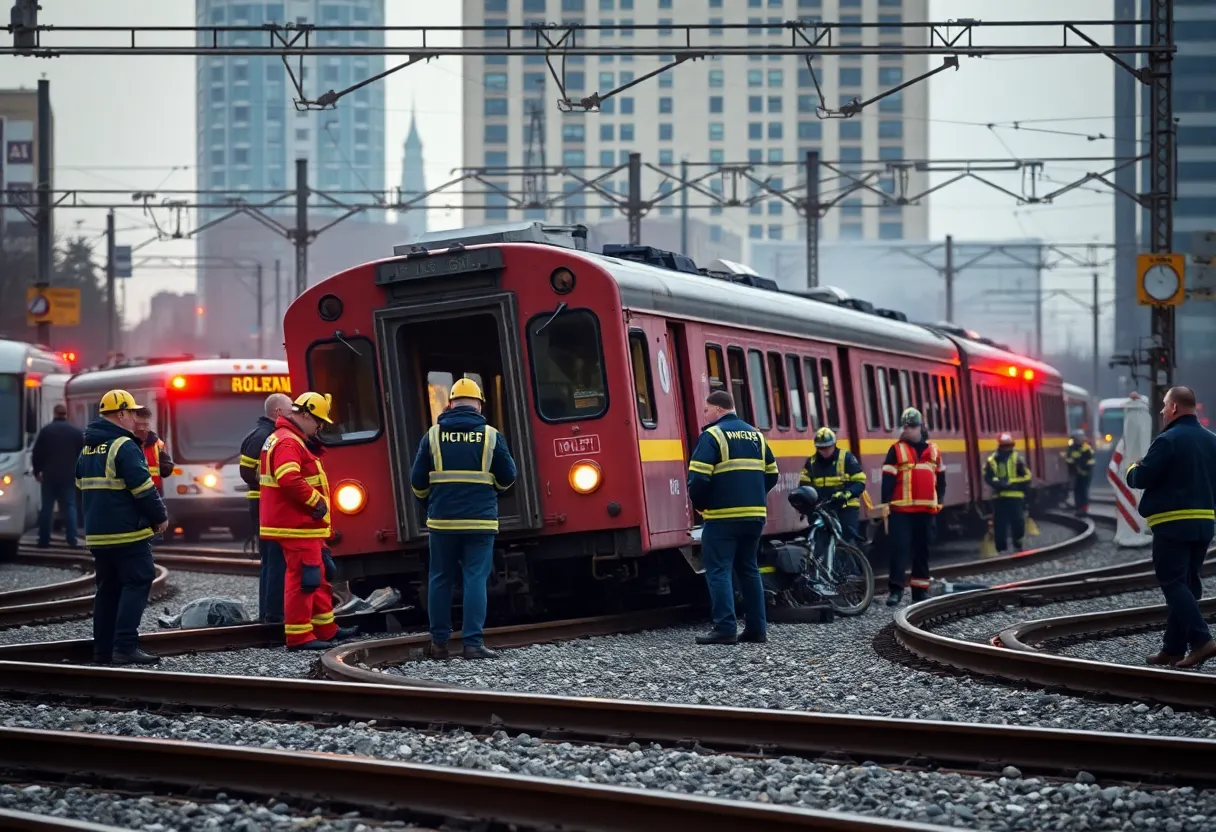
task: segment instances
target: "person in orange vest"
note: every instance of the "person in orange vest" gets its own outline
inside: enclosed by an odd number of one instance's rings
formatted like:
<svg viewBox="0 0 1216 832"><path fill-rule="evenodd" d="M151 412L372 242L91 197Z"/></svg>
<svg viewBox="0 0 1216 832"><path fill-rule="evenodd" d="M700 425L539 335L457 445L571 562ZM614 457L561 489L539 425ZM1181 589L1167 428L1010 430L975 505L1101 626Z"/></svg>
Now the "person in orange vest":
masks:
<svg viewBox="0 0 1216 832"><path fill-rule="evenodd" d="M331 396L308 391L295 400L288 415L277 417L274 431L267 437L259 456L259 534L262 540L275 540L282 549L286 565L284 585L284 631L288 650L325 650L335 641L357 635L358 627L339 628L334 619L331 590L332 558L324 542L331 536L329 485L320 458L325 451L316 438L323 424L331 424Z"/></svg>
<svg viewBox="0 0 1216 832"><path fill-rule="evenodd" d="M934 516L940 510L945 491L945 471L938 448L930 440L921 414L916 408L908 408L900 416L901 435L888 452L882 468L882 501L887 507L890 554L888 606L897 606L902 599L905 570L911 560L911 583L913 603L928 598L929 580L929 547L932 536Z"/></svg>
<svg viewBox="0 0 1216 832"><path fill-rule="evenodd" d="M154 485L163 498L164 490L163 480L173 474L175 464L168 452L164 443L150 428L151 413L149 408L141 408L135 412L135 425L133 432L141 443L146 462Z"/></svg>

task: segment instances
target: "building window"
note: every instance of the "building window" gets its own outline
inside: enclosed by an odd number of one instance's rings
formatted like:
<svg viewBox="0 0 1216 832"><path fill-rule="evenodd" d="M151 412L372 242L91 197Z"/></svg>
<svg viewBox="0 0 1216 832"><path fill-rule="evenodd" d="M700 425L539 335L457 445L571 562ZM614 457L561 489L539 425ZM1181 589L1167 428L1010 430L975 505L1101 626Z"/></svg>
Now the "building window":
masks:
<svg viewBox="0 0 1216 832"><path fill-rule="evenodd" d="M708 125L708 135L710 141L724 141L724 126L722 122L710 122Z"/></svg>
<svg viewBox="0 0 1216 832"><path fill-rule="evenodd" d="M600 167L610 168L615 166L615 153L611 150L604 150L600 152ZM611 185L611 182L606 184Z"/></svg>
<svg viewBox="0 0 1216 832"><path fill-rule="evenodd" d="M585 124L581 122L568 122L562 124L562 138L563 142L581 143L585 141Z"/></svg>
<svg viewBox="0 0 1216 832"><path fill-rule="evenodd" d="M576 11L581 12L585 10L585 5L584 0L562 0L561 7L562 11Z"/></svg>
<svg viewBox="0 0 1216 832"><path fill-rule="evenodd" d="M763 96L748 96L748 112L753 113L763 113Z"/></svg>
<svg viewBox="0 0 1216 832"><path fill-rule="evenodd" d="M538 12L543 13L546 9L546 0L523 0L523 12Z"/></svg>
<svg viewBox="0 0 1216 832"><path fill-rule="evenodd" d="M722 88L724 85L724 81L723 70L719 69L714 69L709 71L708 76L708 84L710 88Z"/></svg>
<svg viewBox="0 0 1216 832"><path fill-rule="evenodd" d="M903 238L903 228L902 223L896 222L884 222L879 224L879 239L888 240L897 240Z"/></svg>
<svg viewBox="0 0 1216 832"><path fill-rule="evenodd" d="M232 108L232 119L234 123L247 122L250 117L250 107L246 105L237 105Z"/></svg>
<svg viewBox="0 0 1216 832"><path fill-rule="evenodd" d="M784 160L782 148L769 148L767 154L767 161L772 164L781 164Z"/></svg>
<svg viewBox="0 0 1216 832"><path fill-rule="evenodd" d="M768 204L767 213L771 216L780 216L783 212L783 202L779 200L771 200Z"/></svg>
<svg viewBox="0 0 1216 832"><path fill-rule="evenodd" d="M863 204L861 199L848 199L841 203L841 214L843 217L858 218L862 216L863 208Z"/></svg>
<svg viewBox="0 0 1216 832"><path fill-rule="evenodd" d="M768 226L768 238L772 240L782 240L783 236L783 227L780 225L773 224Z"/></svg>
<svg viewBox="0 0 1216 832"><path fill-rule="evenodd" d="M840 149L840 162L848 164L860 164L862 160L862 150L860 147L848 146L842 146Z"/></svg>
<svg viewBox="0 0 1216 832"><path fill-rule="evenodd" d="M839 85L842 87L860 87L862 84L862 71L860 68L848 67L841 67L839 70Z"/></svg>
<svg viewBox="0 0 1216 832"><path fill-rule="evenodd" d="M673 141L673 125L669 123L661 123L659 126L659 141Z"/></svg>
<svg viewBox="0 0 1216 832"><path fill-rule="evenodd" d="M723 96L711 96L709 99L709 113L723 113Z"/></svg>
<svg viewBox="0 0 1216 832"><path fill-rule="evenodd" d="M563 150L562 157L562 164L566 167L580 168L585 166L585 153L581 150Z"/></svg>
<svg viewBox="0 0 1216 832"><path fill-rule="evenodd" d="M585 91L585 73L580 71L566 73L566 87L567 91Z"/></svg>
<svg viewBox="0 0 1216 832"><path fill-rule="evenodd" d="M487 167L506 167L508 160L508 154L504 151L486 151L484 154L484 165Z"/></svg>
<svg viewBox="0 0 1216 832"><path fill-rule="evenodd" d="M896 66L891 67L879 67L878 79L880 85L890 87L897 86L903 82L903 71L902 67Z"/></svg>
<svg viewBox="0 0 1216 832"><path fill-rule="evenodd" d="M879 31L880 35L899 35L903 32L901 26L902 20L901 15L895 14L880 14L877 19L880 24Z"/></svg>
<svg viewBox="0 0 1216 832"><path fill-rule="evenodd" d="M863 239L863 226L859 223L842 223L840 227L839 239L847 241L855 241Z"/></svg>
<svg viewBox="0 0 1216 832"><path fill-rule="evenodd" d="M630 142L634 140L634 124L620 124L620 140L623 142Z"/></svg>
<svg viewBox="0 0 1216 832"><path fill-rule="evenodd" d="M484 129L483 143L488 144L503 144L507 143L507 125L503 124L485 124Z"/></svg>
<svg viewBox="0 0 1216 832"><path fill-rule="evenodd" d="M600 140L607 142L614 141L615 133L615 126L611 123L600 123Z"/></svg>
<svg viewBox="0 0 1216 832"><path fill-rule="evenodd" d="M658 84L659 88L672 88L673 84L673 73L670 71L665 71L658 76ZM622 56L622 62L625 62L627 58L631 58L631 56Z"/></svg>
<svg viewBox="0 0 1216 832"><path fill-rule="evenodd" d="M862 138L862 122L854 120L846 120L840 122L839 131L839 137L841 141L853 140L860 141Z"/></svg>
<svg viewBox="0 0 1216 832"><path fill-rule="evenodd" d="M821 140L822 136L822 124L818 121L798 121L798 138L801 140Z"/></svg>
<svg viewBox="0 0 1216 832"><path fill-rule="evenodd" d="M778 121L768 122L768 128L767 132L769 140L779 140L783 138L783 123Z"/></svg>
<svg viewBox="0 0 1216 832"><path fill-rule="evenodd" d="M903 93L899 92L888 96L879 101L879 113L903 113L902 99Z"/></svg>
<svg viewBox="0 0 1216 832"><path fill-rule="evenodd" d="M673 99L670 97L660 97L658 100L658 110L660 114L671 114L673 111Z"/></svg>
<svg viewBox="0 0 1216 832"><path fill-rule="evenodd" d="M484 103L483 115L488 116L506 116L508 113L508 103L506 98L485 98Z"/></svg>
<svg viewBox="0 0 1216 832"><path fill-rule="evenodd" d="M883 146L879 148L879 159L883 161L895 161L904 159L903 148L900 146Z"/></svg>
<svg viewBox="0 0 1216 832"><path fill-rule="evenodd" d="M760 122L750 122L748 125L748 136L749 140L761 140L763 137L763 124Z"/></svg>
<svg viewBox="0 0 1216 832"><path fill-rule="evenodd" d="M818 101L817 97L808 94L798 95L798 112L808 114L817 112Z"/></svg>
<svg viewBox="0 0 1216 832"><path fill-rule="evenodd" d="M622 97L620 100L620 113L623 115L630 115L634 114L634 98L630 97ZM625 73L622 73L622 83L626 83L624 77Z"/></svg>
<svg viewBox="0 0 1216 832"><path fill-rule="evenodd" d="M748 162L754 164L763 162L763 150L759 148L748 148Z"/></svg>
<svg viewBox="0 0 1216 832"><path fill-rule="evenodd" d="M783 112L783 98L780 96L768 96L768 112L771 114L778 114Z"/></svg>
<svg viewBox="0 0 1216 832"><path fill-rule="evenodd" d="M770 69L767 73L768 87L779 87L783 86L783 80L784 74L782 69Z"/></svg>
<svg viewBox="0 0 1216 832"><path fill-rule="evenodd" d="M659 162L660 166L672 166L674 159L673 151L670 149L659 149Z"/></svg>
<svg viewBox="0 0 1216 832"><path fill-rule="evenodd" d="M763 70L756 69L747 71L747 81L748 87L759 87L763 86Z"/></svg>
<svg viewBox="0 0 1216 832"><path fill-rule="evenodd" d="M903 139L903 122L895 120L880 120L878 126L878 135L880 139Z"/></svg>

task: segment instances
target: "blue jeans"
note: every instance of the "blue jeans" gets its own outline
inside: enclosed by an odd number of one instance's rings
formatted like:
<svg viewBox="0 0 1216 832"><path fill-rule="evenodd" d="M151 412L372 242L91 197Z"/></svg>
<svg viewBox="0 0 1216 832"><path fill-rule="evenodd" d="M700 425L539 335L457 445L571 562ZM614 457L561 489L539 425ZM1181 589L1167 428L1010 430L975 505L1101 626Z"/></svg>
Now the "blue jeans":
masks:
<svg viewBox="0 0 1216 832"><path fill-rule="evenodd" d="M259 587L259 620L265 623L282 623L284 619L284 586L286 570L286 564L282 548L278 540L259 539L260 566Z"/></svg>
<svg viewBox="0 0 1216 832"><path fill-rule="evenodd" d="M701 555L711 603L711 613L715 630L723 634L736 635L737 629L734 596L734 576L738 579L744 604L745 632L757 635L766 635L766 617L764 592L757 561L758 547L765 523L761 520L729 520L725 521L708 521L704 524L701 542Z"/></svg>
<svg viewBox="0 0 1216 832"><path fill-rule="evenodd" d="M147 604L154 575L154 568L151 546L146 540L138 543L125 546L105 547L92 550L95 568L96 589L93 614L93 652L95 661L108 661L113 653L131 654L138 645L138 628Z"/></svg>
<svg viewBox="0 0 1216 832"><path fill-rule="evenodd" d="M49 546L55 505L57 501L63 516L66 541L71 546L78 546L77 529L77 510L76 491L74 483L50 483L44 479L41 483L41 508L38 529L38 546Z"/></svg>
<svg viewBox="0 0 1216 832"><path fill-rule="evenodd" d="M437 645L447 644L452 632L452 609L453 589L462 577L462 640L465 646L480 646L487 612L487 583L493 564L494 534L477 532L436 532L432 530L429 534L429 582L427 602L431 639Z"/></svg>
<svg viewBox="0 0 1216 832"><path fill-rule="evenodd" d="M1208 643L1212 637L1198 604L1202 594L1201 570L1210 541L1180 540L1165 536L1159 526L1152 540L1152 555L1154 570L1167 604L1168 610L1163 638L1163 653L1176 656L1185 655L1188 645L1193 649Z"/></svg>

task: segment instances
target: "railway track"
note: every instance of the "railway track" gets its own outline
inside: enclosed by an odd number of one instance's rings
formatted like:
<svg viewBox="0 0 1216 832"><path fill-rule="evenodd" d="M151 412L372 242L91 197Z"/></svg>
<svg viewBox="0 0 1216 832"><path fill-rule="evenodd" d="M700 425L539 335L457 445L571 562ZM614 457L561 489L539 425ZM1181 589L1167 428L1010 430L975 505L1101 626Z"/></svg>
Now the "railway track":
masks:
<svg viewBox="0 0 1216 832"><path fill-rule="evenodd" d="M111 826L44 815L4 809L0 809L0 830L7 832L120 832L120 827Z"/></svg>

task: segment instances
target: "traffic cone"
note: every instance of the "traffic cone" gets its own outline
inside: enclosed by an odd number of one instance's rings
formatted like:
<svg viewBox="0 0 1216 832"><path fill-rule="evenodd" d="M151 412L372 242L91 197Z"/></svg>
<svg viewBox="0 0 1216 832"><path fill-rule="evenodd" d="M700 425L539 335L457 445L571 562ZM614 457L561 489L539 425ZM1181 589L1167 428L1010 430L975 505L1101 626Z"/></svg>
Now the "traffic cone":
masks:
<svg viewBox="0 0 1216 832"><path fill-rule="evenodd" d="M994 540L993 521L989 517L987 531L980 544L980 558L994 557L997 553Z"/></svg>
<svg viewBox="0 0 1216 832"><path fill-rule="evenodd" d="M1026 517L1025 527L1026 533L1029 537L1038 537L1040 533L1039 527L1032 517L1028 513Z"/></svg>

